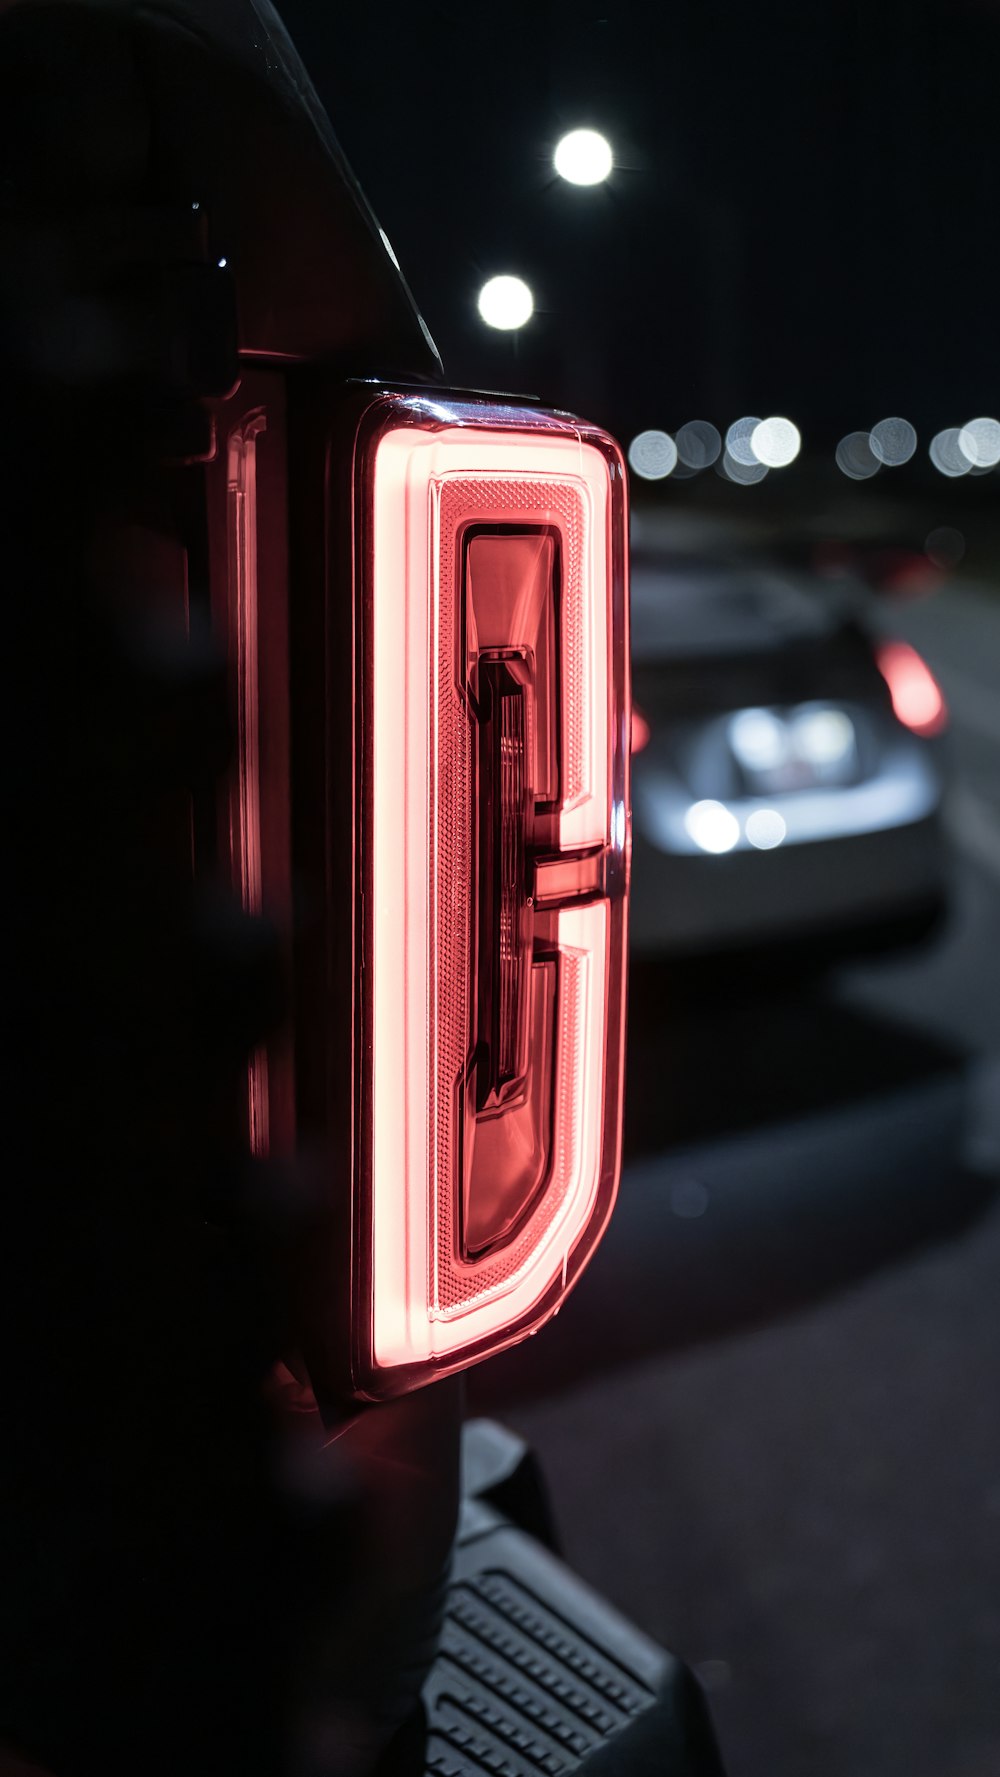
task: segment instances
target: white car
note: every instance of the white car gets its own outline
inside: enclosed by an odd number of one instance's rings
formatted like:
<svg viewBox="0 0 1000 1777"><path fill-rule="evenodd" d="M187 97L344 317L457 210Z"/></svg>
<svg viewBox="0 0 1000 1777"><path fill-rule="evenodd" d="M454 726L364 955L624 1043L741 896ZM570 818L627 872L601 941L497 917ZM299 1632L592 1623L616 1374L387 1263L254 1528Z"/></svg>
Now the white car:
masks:
<svg viewBox="0 0 1000 1777"><path fill-rule="evenodd" d="M867 630L860 591L787 572L753 558L640 547L632 555L633 733L633 874L631 932L633 950L697 956L787 945L831 945L838 950L901 942L926 932L940 917L945 899L945 857L939 819L943 788L941 735L948 721L944 699L927 665L909 645L877 638Z"/></svg>

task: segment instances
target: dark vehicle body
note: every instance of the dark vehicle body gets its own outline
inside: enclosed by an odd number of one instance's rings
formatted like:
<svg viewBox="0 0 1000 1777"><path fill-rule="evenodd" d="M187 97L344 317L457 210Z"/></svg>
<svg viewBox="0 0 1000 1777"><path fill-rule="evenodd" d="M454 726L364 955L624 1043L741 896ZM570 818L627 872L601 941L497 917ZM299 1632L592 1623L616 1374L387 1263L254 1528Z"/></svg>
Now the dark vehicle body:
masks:
<svg viewBox="0 0 1000 1777"><path fill-rule="evenodd" d="M463 1487L460 1380L364 1406L308 1359L310 1308L347 1261L336 1245L348 1184L337 1168L353 1108L314 1028L345 993L335 801L310 822L342 763L343 727L320 708L344 610L322 602L328 548L345 545L347 518L330 485L351 472L330 417L349 382L438 385L438 355L278 18L266 0L25 2L0 9L0 297L5 405L2 532L13 603L12 824L18 943L9 1001L18 1046L12 1097L25 1150L5 1209L3 1305L10 1318L3 1509L0 1757L61 1777L329 1772L618 1769L719 1770L700 1692L680 1665L607 1609L540 1546L551 1529L519 1450L467 1438ZM259 444L260 566L270 618L255 671L268 737L256 804L289 844L245 873L241 710L251 671L225 588L243 585L227 552L227 510L245 497L236 459ZM265 1053L278 1114L262 1141L252 1106Z"/></svg>

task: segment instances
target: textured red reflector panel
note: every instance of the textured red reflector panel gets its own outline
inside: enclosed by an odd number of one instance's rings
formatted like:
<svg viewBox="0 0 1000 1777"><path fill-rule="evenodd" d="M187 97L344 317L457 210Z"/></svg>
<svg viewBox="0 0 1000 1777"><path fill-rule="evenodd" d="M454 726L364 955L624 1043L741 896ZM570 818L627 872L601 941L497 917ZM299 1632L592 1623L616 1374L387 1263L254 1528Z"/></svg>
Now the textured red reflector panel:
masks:
<svg viewBox="0 0 1000 1777"><path fill-rule="evenodd" d="M592 1254L612 1208L620 1162L628 840L629 739L624 475L618 447L604 434L561 416L489 402L381 394L362 417L355 446L359 807L356 832L361 943L360 1133L354 1179L352 1306L355 1390L374 1398L458 1368L535 1330L556 1309Z"/></svg>

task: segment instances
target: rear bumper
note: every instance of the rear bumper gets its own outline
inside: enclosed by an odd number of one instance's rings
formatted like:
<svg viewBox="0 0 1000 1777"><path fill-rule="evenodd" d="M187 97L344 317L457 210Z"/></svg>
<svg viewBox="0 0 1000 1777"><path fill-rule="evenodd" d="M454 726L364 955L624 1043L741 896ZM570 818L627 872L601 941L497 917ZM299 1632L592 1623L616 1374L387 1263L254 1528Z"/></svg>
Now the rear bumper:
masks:
<svg viewBox="0 0 1000 1777"><path fill-rule="evenodd" d="M918 822L877 832L762 851L739 850L722 855L665 853L636 832L633 853L630 934L633 951L692 956L824 939L906 922L925 912L929 919L945 902L945 850L937 811Z"/></svg>
<svg viewBox="0 0 1000 1777"><path fill-rule="evenodd" d="M533 1517L544 1494L531 1453L512 1434L487 1421L473 1421L463 1438L464 1498L440 1653L422 1692L427 1733L423 1761L412 1768L447 1777L482 1777L483 1771L522 1777L574 1772L583 1777L724 1777L704 1695L688 1670L582 1582L517 1521L519 1507L528 1504Z"/></svg>

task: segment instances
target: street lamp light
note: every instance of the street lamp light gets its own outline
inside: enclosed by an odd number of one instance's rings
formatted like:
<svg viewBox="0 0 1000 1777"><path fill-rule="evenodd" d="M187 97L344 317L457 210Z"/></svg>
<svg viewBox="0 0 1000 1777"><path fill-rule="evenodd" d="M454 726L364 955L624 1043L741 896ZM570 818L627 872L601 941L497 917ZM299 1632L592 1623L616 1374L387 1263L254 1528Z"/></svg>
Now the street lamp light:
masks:
<svg viewBox="0 0 1000 1777"><path fill-rule="evenodd" d="M606 180L613 169L613 156L610 144L602 134L589 128L581 128L564 135L556 147L554 161L556 172L567 182L582 186L596 185Z"/></svg>
<svg viewBox="0 0 1000 1777"><path fill-rule="evenodd" d="M511 275L498 275L488 280L481 288L478 299L478 310L483 321L491 327L502 330L520 329L530 318L535 307L531 290L521 278Z"/></svg>

